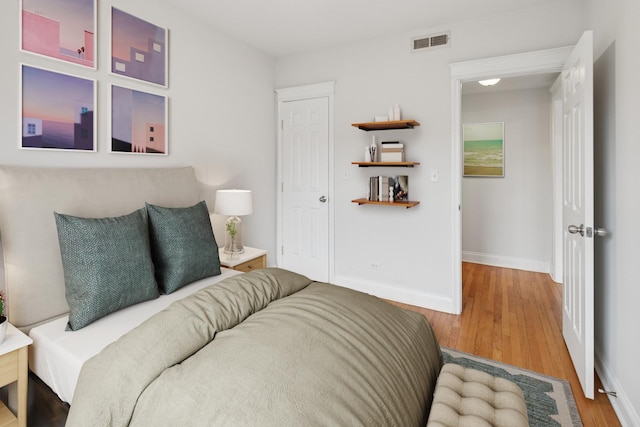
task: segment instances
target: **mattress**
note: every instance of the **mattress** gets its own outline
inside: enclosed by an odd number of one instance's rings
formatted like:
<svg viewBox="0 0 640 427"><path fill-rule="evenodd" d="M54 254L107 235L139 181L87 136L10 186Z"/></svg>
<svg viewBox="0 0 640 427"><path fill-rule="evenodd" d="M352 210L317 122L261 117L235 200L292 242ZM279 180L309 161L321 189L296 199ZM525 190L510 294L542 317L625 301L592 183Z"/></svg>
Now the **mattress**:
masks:
<svg viewBox="0 0 640 427"><path fill-rule="evenodd" d="M161 295L159 298L131 306L109 315L77 331L64 331L69 316L59 318L31 329L29 335L33 341L29 355L29 368L55 392L62 401L71 404L81 368L86 361L96 355L109 344L115 341L153 315L161 311L174 301L181 299L205 287L237 274L242 273L221 267L222 274L194 282L169 295Z"/></svg>

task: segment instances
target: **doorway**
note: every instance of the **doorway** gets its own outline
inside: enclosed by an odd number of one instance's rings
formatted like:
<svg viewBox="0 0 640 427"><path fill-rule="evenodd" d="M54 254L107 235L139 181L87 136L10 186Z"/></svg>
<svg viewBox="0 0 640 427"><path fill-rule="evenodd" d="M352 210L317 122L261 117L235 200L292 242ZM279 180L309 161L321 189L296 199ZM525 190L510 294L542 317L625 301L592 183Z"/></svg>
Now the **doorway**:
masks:
<svg viewBox="0 0 640 427"><path fill-rule="evenodd" d="M462 83L471 82L499 76L503 78L549 73L560 73L573 47L559 48L511 55L495 58L491 58L450 64L451 70L452 127L451 131L452 139L451 149L452 153L452 212L458 213L452 216L452 275L453 279L452 302L453 313L460 314L462 310L462 275L461 271L462 259L462 110Z"/></svg>
<svg viewBox="0 0 640 427"><path fill-rule="evenodd" d="M461 103L465 158L462 185L462 258L465 262L544 273L550 273L552 269L553 211L554 207L553 190L554 186L552 132L552 97L550 90L559 73L540 73L531 75L503 78L494 85L484 86L475 81L463 83ZM486 130L501 130L500 140L490 140Z"/></svg>
<svg viewBox="0 0 640 427"><path fill-rule="evenodd" d="M593 318L593 237L606 235L605 231L594 226L593 186L593 31L585 31L576 45L567 49L561 57L559 49L521 54L464 63L452 64L453 144L452 143L454 196L458 213L453 224L453 234L456 240L461 237L461 188L460 184L461 118L461 86L463 82L496 77L534 74L546 71L562 73L561 101L562 105L562 180L563 280L563 335L586 397L594 399L593 352L594 337ZM461 254L459 250L454 256L454 261L458 268L453 272L461 276ZM454 298L460 298L461 282L457 280L454 284ZM457 250L462 242L457 241Z"/></svg>

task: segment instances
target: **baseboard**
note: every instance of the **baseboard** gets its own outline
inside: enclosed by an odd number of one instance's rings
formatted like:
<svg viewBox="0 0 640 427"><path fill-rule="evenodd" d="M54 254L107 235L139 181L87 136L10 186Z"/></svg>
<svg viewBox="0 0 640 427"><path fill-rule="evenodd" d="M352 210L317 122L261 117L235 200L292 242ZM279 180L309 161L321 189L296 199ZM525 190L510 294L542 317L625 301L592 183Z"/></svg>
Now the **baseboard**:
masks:
<svg viewBox="0 0 640 427"><path fill-rule="evenodd" d="M365 281L358 279L341 276L335 276L332 282L337 285L373 295L381 298L416 306L448 313L453 313L453 303L452 299L410 289L396 287L372 281Z"/></svg>
<svg viewBox="0 0 640 427"><path fill-rule="evenodd" d="M465 262L469 262L505 268L517 269L521 270L545 273L550 273L550 262L546 262L534 260L511 257L482 253L467 251L462 251L462 260Z"/></svg>
<svg viewBox="0 0 640 427"><path fill-rule="evenodd" d="M615 412L622 426L625 427L640 426L640 415L638 412L639 408L634 408L632 402L628 399L628 395L624 391L612 371L608 369L607 364L596 349L595 354L595 366L596 370L605 390L616 392L617 397L608 396Z"/></svg>

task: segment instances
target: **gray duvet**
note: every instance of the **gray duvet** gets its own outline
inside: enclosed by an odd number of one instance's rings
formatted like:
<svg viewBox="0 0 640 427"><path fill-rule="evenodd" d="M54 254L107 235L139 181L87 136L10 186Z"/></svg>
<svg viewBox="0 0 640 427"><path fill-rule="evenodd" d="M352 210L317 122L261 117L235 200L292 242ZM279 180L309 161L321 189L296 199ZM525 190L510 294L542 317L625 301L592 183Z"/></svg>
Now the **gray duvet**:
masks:
<svg viewBox="0 0 640 427"><path fill-rule="evenodd" d="M68 426L398 426L425 426L436 380L442 364L440 349L429 324L423 316L393 306L377 298L330 284L314 282L300 275L281 269L265 269L229 278L173 304L109 346L83 366L67 421Z"/></svg>

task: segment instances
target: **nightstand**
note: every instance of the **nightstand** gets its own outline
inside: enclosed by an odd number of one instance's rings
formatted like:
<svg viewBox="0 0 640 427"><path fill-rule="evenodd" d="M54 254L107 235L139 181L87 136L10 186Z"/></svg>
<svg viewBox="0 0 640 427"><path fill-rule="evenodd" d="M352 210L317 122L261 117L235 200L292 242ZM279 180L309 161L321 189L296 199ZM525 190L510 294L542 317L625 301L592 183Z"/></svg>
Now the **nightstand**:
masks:
<svg viewBox="0 0 640 427"><path fill-rule="evenodd" d="M266 268L266 257L267 251L260 249L244 246L244 252L240 254L233 254L232 256L225 254L223 248L219 248L219 254L221 266L239 271L248 272L257 269Z"/></svg>
<svg viewBox="0 0 640 427"><path fill-rule="evenodd" d="M0 401L0 426L5 426L16 425L20 427L26 427L28 372L28 347L33 341L26 335L9 323L4 341L0 345L0 388L17 381L17 414L15 415Z"/></svg>

